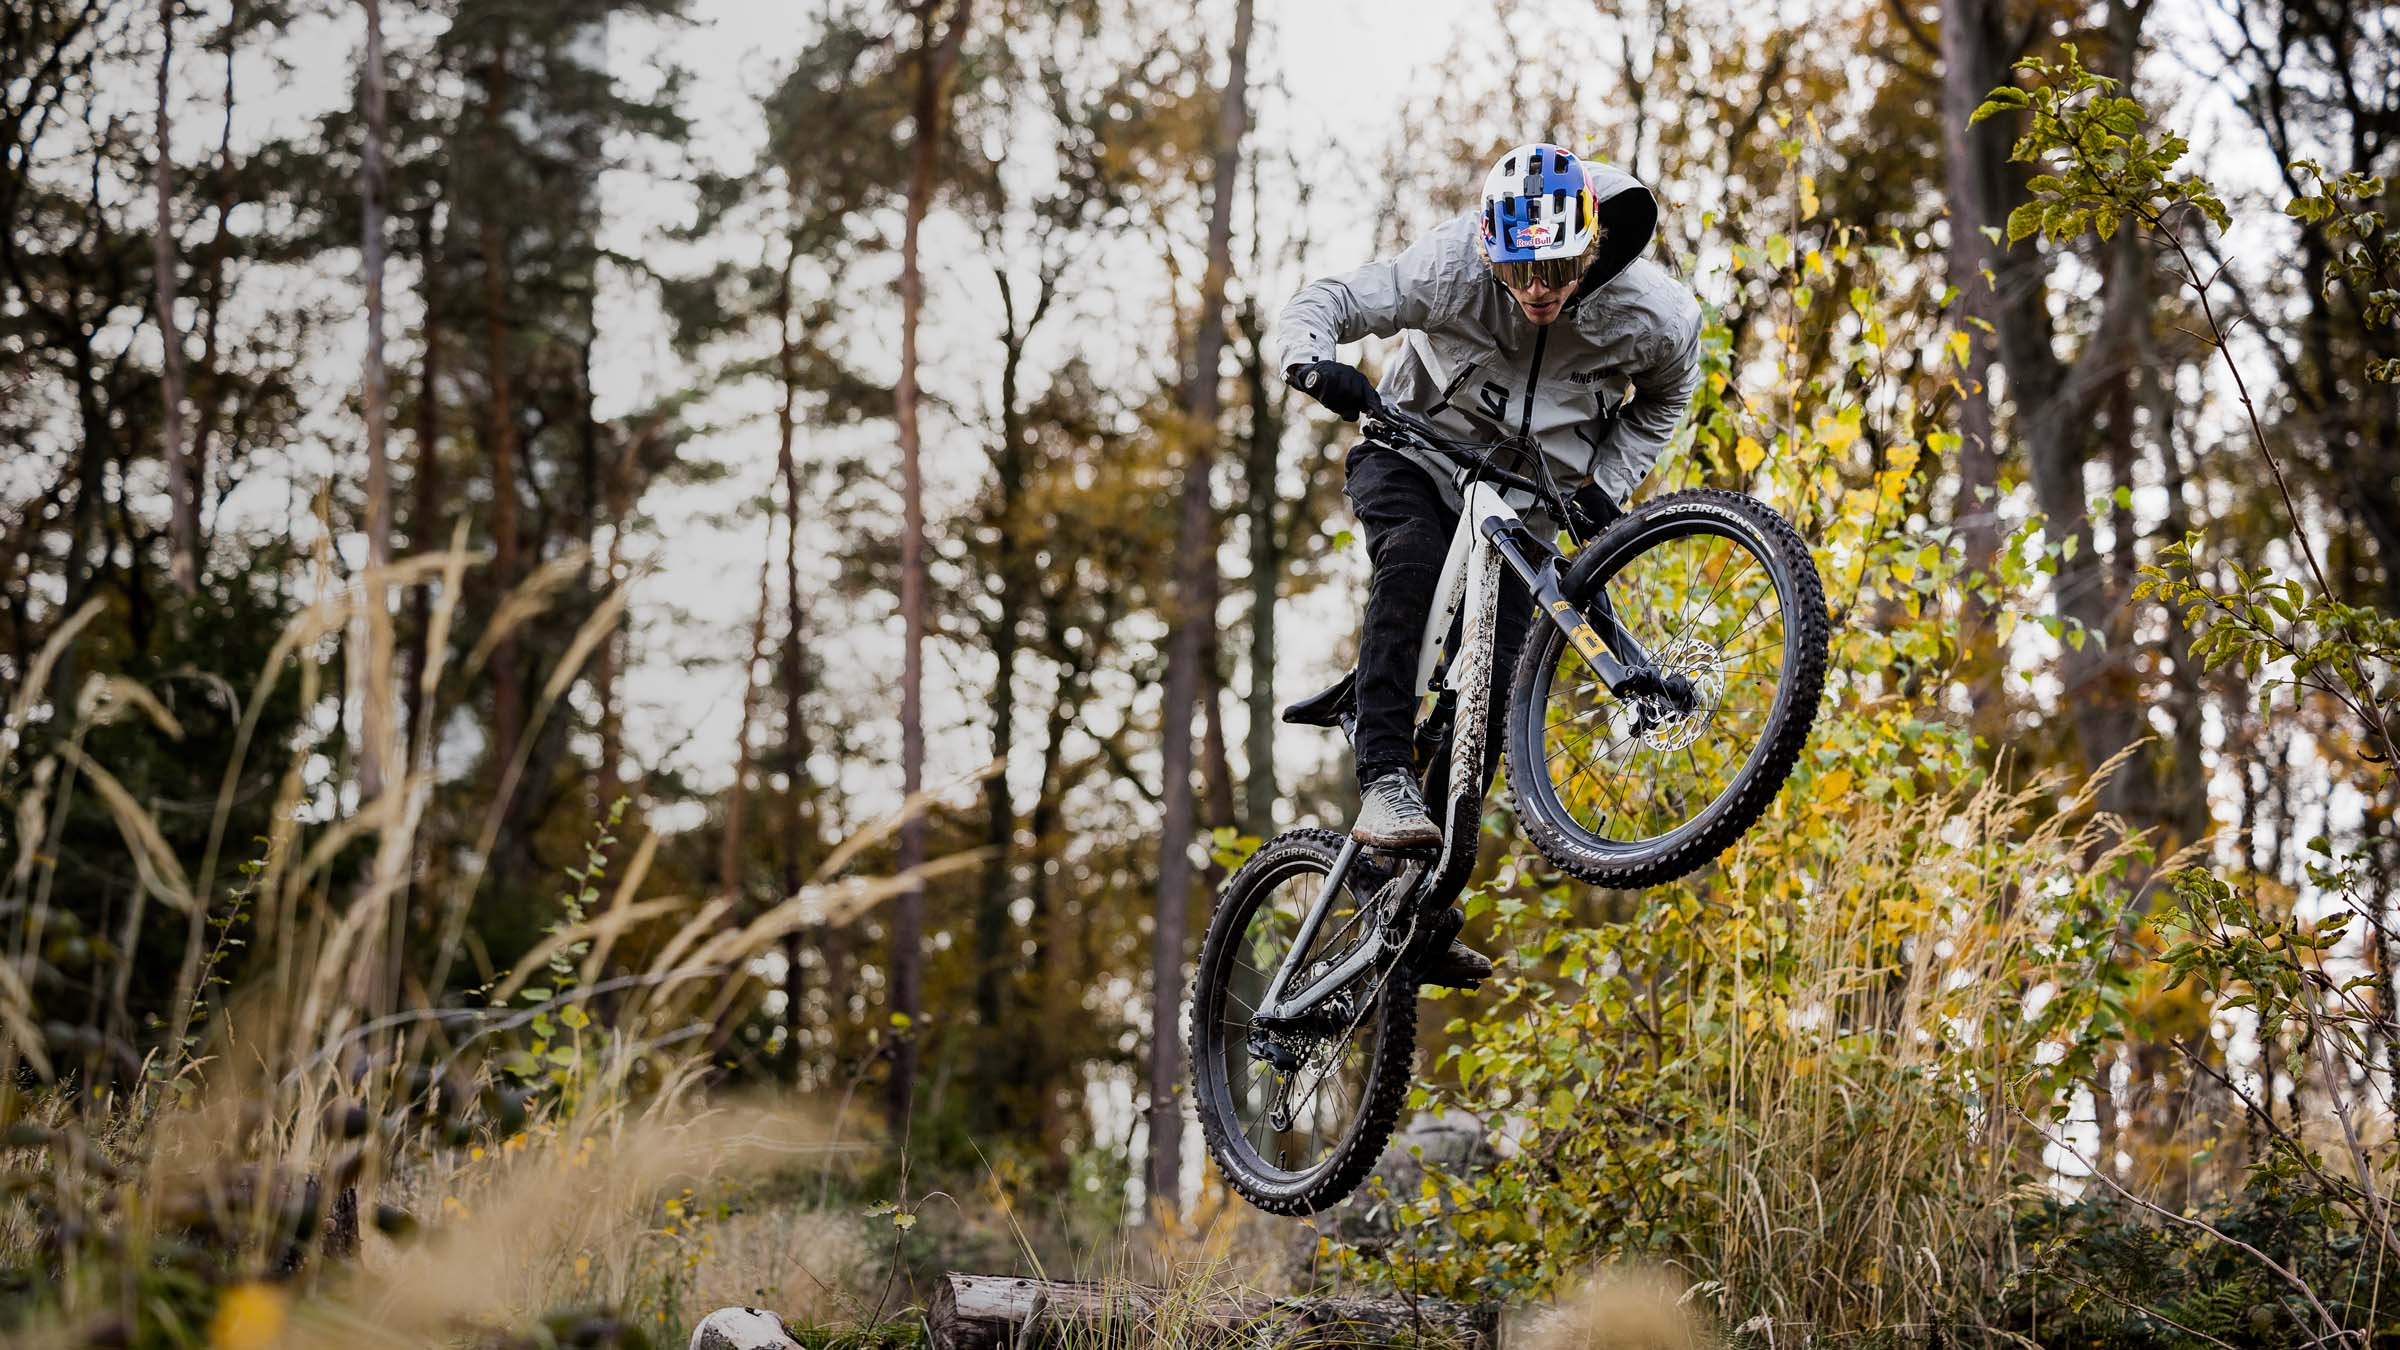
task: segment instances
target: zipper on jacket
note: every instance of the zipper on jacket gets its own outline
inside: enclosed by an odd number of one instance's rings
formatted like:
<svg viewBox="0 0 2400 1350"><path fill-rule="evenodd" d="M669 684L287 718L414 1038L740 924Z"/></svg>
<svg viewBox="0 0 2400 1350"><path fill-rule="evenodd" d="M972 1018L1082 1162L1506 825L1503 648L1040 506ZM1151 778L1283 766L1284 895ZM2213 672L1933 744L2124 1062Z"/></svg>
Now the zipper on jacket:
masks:
<svg viewBox="0 0 2400 1350"><path fill-rule="evenodd" d="M1549 327L1545 325L1536 328L1536 337L1529 365L1525 407L1520 426L1520 436L1530 439L1530 425L1534 410L1540 370Z"/></svg>

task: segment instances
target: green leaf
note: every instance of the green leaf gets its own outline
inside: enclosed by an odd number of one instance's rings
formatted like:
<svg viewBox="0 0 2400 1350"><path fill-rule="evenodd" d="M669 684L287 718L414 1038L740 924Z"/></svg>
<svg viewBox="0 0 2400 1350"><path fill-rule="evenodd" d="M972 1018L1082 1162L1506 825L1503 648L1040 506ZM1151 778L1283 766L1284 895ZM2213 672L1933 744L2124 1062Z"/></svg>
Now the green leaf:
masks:
<svg viewBox="0 0 2400 1350"><path fill-rule="evenodd" d="M2037 232L2041 228L2042 214L2042 203L2030 201L2017 206L2009 215L2006 230L2008 243L2012 245Z"/></svg>

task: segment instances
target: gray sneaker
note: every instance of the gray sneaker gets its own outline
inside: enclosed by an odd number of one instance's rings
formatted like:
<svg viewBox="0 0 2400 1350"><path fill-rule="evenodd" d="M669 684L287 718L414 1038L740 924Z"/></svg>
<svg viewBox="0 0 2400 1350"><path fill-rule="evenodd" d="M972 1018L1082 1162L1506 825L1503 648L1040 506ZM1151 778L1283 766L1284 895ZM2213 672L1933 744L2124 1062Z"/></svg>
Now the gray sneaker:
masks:
<svg viewBox="0 0 2400 1350"><path fill-rule="evenodd" d="M1403 849L1439 846L1443 835L1430 816L1413 776L1404 770L1393 769L1363 786L1361 811L1353 829L1353 839L1372 848Z"/></svg>

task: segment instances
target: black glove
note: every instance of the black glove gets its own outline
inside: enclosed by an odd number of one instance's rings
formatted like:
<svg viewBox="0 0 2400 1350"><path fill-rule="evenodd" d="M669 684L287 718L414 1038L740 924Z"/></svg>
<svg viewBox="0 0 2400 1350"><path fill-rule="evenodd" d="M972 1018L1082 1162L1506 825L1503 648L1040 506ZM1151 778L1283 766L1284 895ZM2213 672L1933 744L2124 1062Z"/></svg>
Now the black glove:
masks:
<svg viewBox="0 0 2400 1350"><path fill-rule="evenodd" d="M1355 422L1363 412L1377 406L1377 395L1372 383L1365 374L1354 367L1337 361L1326 360L1294 366L1287 373L1288 382L1346 421Z"/></svg>
<svg viewBox="0 0 2400 1350"><path fill-rule="evenodd" d="M1596 484L1587 484L1569 495L1567 503L1570 528L1581 542L1590 542L1625 514L1616 502Z"/></svg>

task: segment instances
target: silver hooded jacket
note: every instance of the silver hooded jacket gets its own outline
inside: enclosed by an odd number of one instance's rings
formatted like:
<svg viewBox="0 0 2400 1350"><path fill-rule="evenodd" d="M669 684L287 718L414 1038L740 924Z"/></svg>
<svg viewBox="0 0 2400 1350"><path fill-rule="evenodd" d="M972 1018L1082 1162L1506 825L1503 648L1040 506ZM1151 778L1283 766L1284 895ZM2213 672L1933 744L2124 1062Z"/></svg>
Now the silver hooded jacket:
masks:
<svg viewBox="0 0 2400 1350"><path fill-rule="evenodd" d="M1406 331L1405 346L1383 375L1379 392L1386 402L1426 418L1463 438L1488 440L1512 433L1531 435L1566 488L1592 480L1619 503L1646 477L1684 413L1698 380L1699 307L1688 286L1644 255L1656 230L1658 207L1650 190L1626 173L1587 163L1606 237L1584 281L1557 320L1543 328L1530 323L1481 258L1472 214L1449 219L1398 256L1311 283L1288 301L1279 318L1282 369L1335 357L1336 344ZM1454 464L1406 451L1426 467L1455 508Z"/></svg>

